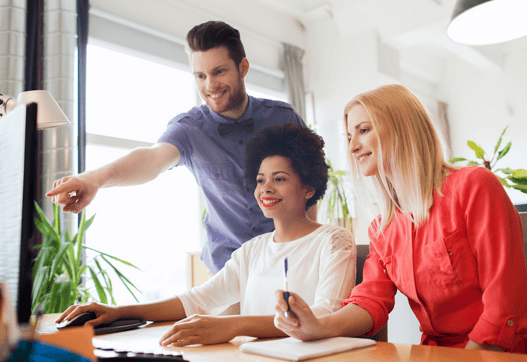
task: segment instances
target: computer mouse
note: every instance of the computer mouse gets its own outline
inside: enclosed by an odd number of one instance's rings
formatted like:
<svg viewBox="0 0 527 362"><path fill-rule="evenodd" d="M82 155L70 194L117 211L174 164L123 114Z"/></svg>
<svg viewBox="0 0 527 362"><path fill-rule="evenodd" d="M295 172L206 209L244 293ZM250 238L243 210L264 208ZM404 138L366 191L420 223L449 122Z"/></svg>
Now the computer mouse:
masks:
<svg viewBox="0 0 527 362"><path fill-rule="evenodd" d="M82 326L87 322L89 321L97 318L97 315L93 312L83 312L74 317L70 320L66 321L66 320L61 322L56 325L57 329L67 328L72 327Z"/></svg>

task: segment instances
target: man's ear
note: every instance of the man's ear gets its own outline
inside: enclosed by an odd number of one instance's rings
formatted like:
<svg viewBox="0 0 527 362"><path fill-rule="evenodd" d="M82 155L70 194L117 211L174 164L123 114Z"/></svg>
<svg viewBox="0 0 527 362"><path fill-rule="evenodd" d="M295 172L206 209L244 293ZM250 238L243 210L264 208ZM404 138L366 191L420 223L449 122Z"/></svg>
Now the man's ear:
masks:
<svg viewBox="0 0 527 362"><path fill-rule="evenodd" d="M239 71L242 77L245 77L247 74L249 70L249 63L247 58L243 58L239 65Z"/></svg>

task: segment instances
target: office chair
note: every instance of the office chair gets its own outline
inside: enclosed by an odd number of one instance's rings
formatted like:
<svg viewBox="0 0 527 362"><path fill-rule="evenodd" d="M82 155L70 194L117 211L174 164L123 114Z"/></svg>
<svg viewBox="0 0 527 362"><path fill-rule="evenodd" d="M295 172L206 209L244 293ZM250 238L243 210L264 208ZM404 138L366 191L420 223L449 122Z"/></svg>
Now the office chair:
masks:
<svg viewBox="0 0 527 362"><path fill-rule="evenodd" d="M363 279L363 272L364 264L366 260L369 253L369 245L356 245L357 250L356 271L356 285L360 284ZM384 342L388 342L388 329L387 324L381 328L376 335L368 338L378 341Z"/></svg>

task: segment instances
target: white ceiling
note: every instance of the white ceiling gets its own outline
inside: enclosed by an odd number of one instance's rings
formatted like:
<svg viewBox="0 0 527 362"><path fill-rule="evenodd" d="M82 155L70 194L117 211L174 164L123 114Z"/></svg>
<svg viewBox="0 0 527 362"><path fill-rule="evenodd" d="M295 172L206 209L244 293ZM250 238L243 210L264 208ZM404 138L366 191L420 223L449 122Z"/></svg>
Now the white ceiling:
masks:
<svg viewBox="0 0 527 362"><path fill-rule="evenodd" d="M450 56L458 57L471 64L481 71L491 73L503 69L504 57L508 54L527 51L527 37L503 44L475 47L466 46L455 43L447 37L446 31L456 0L249 0L296 18L309 30L310 24L319 21L334 21L342 36L357 34L367 30L376 29L383 43L399 51L401 68L405 72L434 83L440 82L441 67Z"/></svg>

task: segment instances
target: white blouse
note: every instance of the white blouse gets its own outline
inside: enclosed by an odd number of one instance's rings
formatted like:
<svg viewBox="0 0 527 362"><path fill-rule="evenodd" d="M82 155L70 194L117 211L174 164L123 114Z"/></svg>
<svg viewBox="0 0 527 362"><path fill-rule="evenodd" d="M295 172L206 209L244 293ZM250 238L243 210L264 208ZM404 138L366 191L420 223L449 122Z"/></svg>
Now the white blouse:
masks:
<svg viewBox="0 0 527 362"><path fill-rule="evenodd" d="M231 258L219 272L202 285L178 295L184 307L186 315L201 314L217 315L233 304L239 302L241 315L273 315L275 303L274 292L278 289L283 289L284 273L283 265L284 256L288 257L288 278L289 290L298 294L310 305L315 315L319 316L334 312L340 308L343 300L348 297L356 279L356 249L352 234L346 229L332 225L322 225L310 234L294 241L279 243L273 241L275 232L267 233L254 238L244 244L232 254Z"/></svg>

